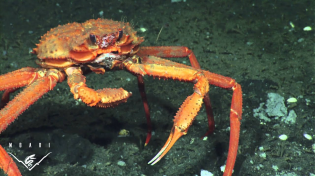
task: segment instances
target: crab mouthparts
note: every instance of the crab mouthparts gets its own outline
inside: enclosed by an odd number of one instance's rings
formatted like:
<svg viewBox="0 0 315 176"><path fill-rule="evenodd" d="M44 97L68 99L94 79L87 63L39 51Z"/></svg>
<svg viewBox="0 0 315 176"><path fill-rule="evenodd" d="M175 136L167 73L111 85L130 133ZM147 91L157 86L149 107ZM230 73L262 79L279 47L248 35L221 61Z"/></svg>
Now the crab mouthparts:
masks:
<svg viewBox="0 0 315 176"><path fill-rule="evenodd" d="M95 63L100 63L105 61L109 61L110 59L110 61L115 60L117 60L121 58L121 56L117 54L109 53L104 53L100 55L92 62Z"/></svg>

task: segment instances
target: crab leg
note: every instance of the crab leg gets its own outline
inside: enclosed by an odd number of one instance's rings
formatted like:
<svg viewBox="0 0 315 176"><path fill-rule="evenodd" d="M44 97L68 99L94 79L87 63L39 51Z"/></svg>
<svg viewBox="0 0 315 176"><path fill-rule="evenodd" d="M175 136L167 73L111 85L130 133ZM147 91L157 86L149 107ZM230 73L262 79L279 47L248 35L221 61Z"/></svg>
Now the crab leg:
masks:
<svg viewBox="0 0 315 176"><path fill-rule="evenodd" d="M18 168L13 160L4 149L0 144L0 168L2 168L4 172L5 173L10 176L21 176L21 174Z"/></svg>
<svg viewBox="0 0 315 176"><path fill-rule="evenodd" d="M10 73L0 76L0 80L1 84L0 86L0 90L9 89L22 86L29 85L2 109L0 111L0 133L6 129L8 125L14 121L17 117L19 115L24 112L27 108L35 102L46 93L54 88L58 81L62 81L63 78L60 76L58 76L58 71L55 73L52 71L47 74L42 70L31 68L26 68L26 72L22 69L15 72Z"/></svg>
<svg viewBox="0 0 315 176"><path fill-rule="evenodd" d="M228 176L232 175L233 170L237 154L239 141L240 127L240 122L242 118L242 92L241 87L237 82L236 84L235 80L227 77L206 71L203 71L208 80L209 84L217 86L223 88L228 89L232 89L233 91L231 106L230 113L230 136L229 147L228 156L225 169L224 176Z"/></svg>
<svg viewBox="0 0 315 176"><path fill-rule="evenodd" d="M170 135L166 143L160 151L149 163L153 165L161 159L170 149L174 144L178 138L187 133L189 127L200 109L202 103L200 103L208 91L208 89L201 89L210 84L227 89L232 89L233 93L230 114L230 139L228 157L224 174L224 176L231 175L233 170L237 154L240 128L240 122L242 115L242 93L240 85L236 83L233 79L199 69L195 69L182 64L176 63L156 57L151 56L142 58L142 64L136 64L130 61L124 63L127 70L134 74L147 75L163 78L168 78L176 80L191 82L196 82L193 95L189 96L182 105L176 115L174 121L174 125Z"/></svg>
<svg viewBox="0 0 315 176"><path fill-rule="evenodd" d="M7 104L9 100L10 94L14 92L20 88L30 84L35 81L38 77L38 72L37 74L38 69L36 68L26 67L0 76L0 91L5 90L5 91L2 95L1 101L0 104L0 109L1 109Z"/></svg>
<svg viewBox="0 0 315 176"><path fill-rule="evenodd" d="M200 69L200 66L198 61L197 60L193 51L186 47L182 46L154 46L150 47L141 47L137 54L139 56L144 58L150 55L151 55L164 58L181 57L188 57L193 68ZM213 113L210 99L209 94L206 94L203 100L205 104L206 111L208 120L208 126L209 126L208 130L204 136L202 138L206 136L207 136L214 131L215 127L214 117Z"/></svg>
<svg viewBox="0 0 315 176"><path fill-rule="evenodd" d="M46 93L54 88L58 81L63 81L63 76L58 74L60 73L56 70L52 70L48 71L44 69L25 68L0 76L0 80L1 84L0 86L0 90L8 90L8 94L6 94L7 98L10 92L16 90L16 88L28 85L27 87L12 100L2 109L0 111L0 133L5 130L10 123L11 123L31 105ZM17 167L11 158L4 149L0 145L0 167L10 176L14 176L21 175Z"/></svg>
<svg viewBox="0 0 315 176"><path fill-rule="evenodd" d="M144 82L142 75L137 75L138 82L138 86L142 99L142 100L144 107L146 118L148 127L147 138L146 136L145 147L149 142L151 137L152 127L151 123L149 107L145 91Z"/></svg>
<svg viewBox="0 0 315 176"><path fill-rule="evenodd" d="M81 69L79 68L74 67L70 67L65 70L67 75L68 75L68 84L72 93L73 93L74 97L74 99L80 99L86 104L90 106L95 106L103 108L112 107L113 107L123 102L126 102L128 98L133 94L121 88L117 89L112 88L108 88L99 90L95 90L88 87L85 83L86 82L85 77L82 73Z"/></svg>
<svg viewBox="0 0 315 176"><path fill-rule="evenodd" d="M151 47L141 47L138 52L137 55L141 57L151 55L164 58L181 57L188 57L193 68L200 68L200 66L193 52L194 51L192 51L186 47L182 46L153 46Z"/></svg>
<svg viewBox="0 0 315 176"><path fill-rule="evenodd" d="M37 77L37 73L38 69L29 67L25 67L25 68L20 69L0 76L0 91L5 90L19 88L27 85L33 82Z"/></svg>
<svg viewBox="0 0 315 176"><path fill-rule="evenodd" d="M164 78L184 81L189 82L195 82L194 93L186 99L182 105L174 118L174 125L172 129L171 133L166 143L159 152L149 163L153 165L161 159L170 149L181 136L187 134L188 129L196 116L202 105L202 101L205 95L209 90L209 84L207 78L203 75L202 71L189 67L185 68L181 67L183 65L155 57L152 56L142 60L142 64L134 63L130 61L125 62L124 64L127 70L134 74L146 75Z"/></svg>
<svg viewBox="0 0 315 176"><path fill-rule="evenodd" d="M9 102L10 94L14 92L20 88L11 88L6 90L5 90L3 94L2 95L1 101L0 104L0 110Z"/></svg>

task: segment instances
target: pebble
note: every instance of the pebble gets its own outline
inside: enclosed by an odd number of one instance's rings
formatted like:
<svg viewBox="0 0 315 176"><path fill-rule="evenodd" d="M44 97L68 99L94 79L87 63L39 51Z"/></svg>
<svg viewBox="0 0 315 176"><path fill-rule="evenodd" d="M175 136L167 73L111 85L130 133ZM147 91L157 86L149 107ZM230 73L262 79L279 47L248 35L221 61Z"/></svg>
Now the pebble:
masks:
<svg viewBox="0 0 315 176"><path fill-rule="evenodd" d="M308 134L305 133L303 134L306 139L311 140L312 140L312 136Z"/></svg>
<svg viewBox="0 0 315 176"><path fill-rule="evenodd" d="M119 161L118 160L117 165L122 166L126 166L126 163L123 161Z"/></svg>
<svg viewBox="0 0 315 176"><path fill-rule="evenodd" d="M313 29L309 26L307 26L302 29L305 31L311 31Z"/></svg>
<svg viewBox="0 0 315 176"><path fill-rule="evenodd" d="M279 139L284 141L288 139L288 136L284 134L283 134L279 136Z"/></svg>
<svg viewBox="0 0 315 176"><path fill-rule="evenodd" d="M293 97L292 97L288 99L287 98L287 103L296 103L297 101L297 99Z"/></svg>
<svg viewBox="0 0 315 176"><path fill-rule="evenodd" d="M200 176L214 176L212 173L206 170L201 169Z"/></svg>

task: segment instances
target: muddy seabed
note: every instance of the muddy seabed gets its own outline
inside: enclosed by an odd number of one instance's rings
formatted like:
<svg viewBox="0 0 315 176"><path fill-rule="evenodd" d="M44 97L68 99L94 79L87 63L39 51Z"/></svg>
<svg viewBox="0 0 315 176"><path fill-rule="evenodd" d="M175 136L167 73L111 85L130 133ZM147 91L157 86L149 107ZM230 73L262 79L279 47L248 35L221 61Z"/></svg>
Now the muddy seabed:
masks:
<svg viewBox="0 0 315 176"><path fill-rule="evenodd" d="M179 2L138 0L134 1L85 1L81 0L70 1L43 0L39 1L9 0L0 2L0 73L3 74L25 66L37 67L34 61L36 56L29 54L42 35L55 26L73 22L83 22L92 18L103 18L129 21L145 40L142 46L186 46L193 50L203 69L234 78L243 88L243 118L241 128L238 155L233 175L290 175L307 176L315 174L315 150L315 130L314 107L315 103L314 56L314 30L304 32L303 28L309 26L315 28L315 20L314 1L307 0L283 1L233 1L207 0ZM21 163L17 164L23 175L89 176L114 175L200 175L201 168L210 171L215 175L221 175L220 166L224 165L227 157L229 137L229 114L232 91L212 86L209 93L214 112L216 124L215 132L205 141L199 138L207 131L207 120L204 106L201 110L186 136L180 138L165 157L153 167L146 163L161 149L167 139L173 124L172 120L180 105L193 91L193 84L144 77L152 119L154 134L148 146L143 147L146 133L146 123L144 111L135 76L120 70L119 72L107 72L103 75L91 74L87 76L87 85L96 89L107 87L117 88L122 87L134 94L127 102L115 108L102 109L89 107L73 99L66 82L61 83L35 103L1 134L0 144L21 160L34 153L37 162L49 152L53 152L30 172ZM284 98L278 103L288 109L283 116L274 116L266 115L263 119L253 111L268 100L268 93L275 93ZM295 121L286 123L287 115L293 109L296 115ZM118 137L118 132L123 129L130 131L130 137ZM172 58L173 61L189 64L188 58ZM285 101L291 97L296 98L297 102L289 104ZM277 137L283 134L287 135L288 139L282 141ZM312 139L304 138L305 134L311 135ZM265 103L259 113L264 113ZM42 147L38 148L38 143L42 143ZM9 143L14 144L11 149ZM21 148L17 145L22 142Z"/></svg>

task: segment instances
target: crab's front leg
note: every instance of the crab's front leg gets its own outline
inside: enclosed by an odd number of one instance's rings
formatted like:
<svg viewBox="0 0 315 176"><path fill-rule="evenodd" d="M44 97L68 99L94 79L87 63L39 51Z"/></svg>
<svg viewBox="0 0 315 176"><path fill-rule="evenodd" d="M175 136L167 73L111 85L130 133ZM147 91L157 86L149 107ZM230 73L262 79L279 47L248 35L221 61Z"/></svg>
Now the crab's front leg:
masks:
<svg viewBox="0 0 315 176"><path fill-rule="evenodd" d="M187 134L188 129L192 123L200 109L202 105L204 97L209 90L209 84L207 78L204 76L202 71L191 67L183 67L179 64L155 57L152 56L147 59L150 59L150 63L145 63L145 61L140 64L134 63L130 61L125 62L125 66L127 70L134 74L146 75L169 79L171 79L195 83L194 88L194 92L191 96L187 97L174 118L174 124L169 137L165 144L159 152L149 163L149 164L153 165L159 161L171 148L180 137ZM158 60L160 63L167 62L169 63L166 65L158 64ZM156 64L151 64L155 61L157 61Z"/></svg>
<svg viewBox="0 0 315 176"><path fill-rule="evenodd" d="M196 69L200 69L201 68L198 61L197 60L195 55L192 50L184 46L142 46L144 47L140 47L140 49L137 54L139 57L146 58L149 56L155 56L163 58L169 58L178 57L176 58L188 57L190 61L191 66ZM207 114L208 122L209 129L203 137L207 136L208 135L214 131L215 127L214 117L213 113L210 99L209 94L206 94L203 100L205 105L205 109ZM149 60L149 62L153 62L150 59Z"/></svg>
<svg viewBox="0 0 315 176"><path fill-rule="evenodd" d="M2 168L4 172L5 173L9 176L21 176L21 174L17 166L13 160L1 145L0 146L0 168Z"/></svg>
<svg viewBox="0 0 315 176"><path fill-rule="evenodd" d="M63 73L55 69L41 69L26 67L28 68L23 68L16 71L5 74L0 76L0 91L5 90L5 95L2 97L1 104L4 107L0 109L0 133L5 130L10 123L11 123L30 106L46 93L54 88L58 82L62 82L64 79ZM13 160L3 148L0 144L0 168L4 170L4 172L10 176L20 176L21 174ZM17 95L9 102L9 94L14 91L18 88L26 86L26 88Z"/></svg>
<svg viewBox="0 0 315 176"><path fill-rule="evenodd" d="M117 89L113 88L108 88L97 90L92 89L88 87L85 83L86 82L85 77L82 73L81 69L76 67L70 67L65 70L65 71L68 76L68 84L72 93L74 94L74 98L76 99L80 99L86 104L90 106L95 106L104 108L111 107L118 105L119 103L126 102L128 98L133 94L121 88Z"/></svg>

